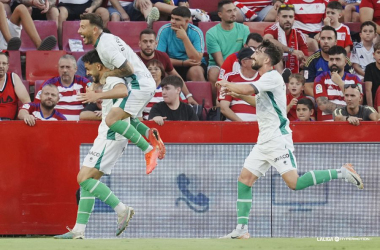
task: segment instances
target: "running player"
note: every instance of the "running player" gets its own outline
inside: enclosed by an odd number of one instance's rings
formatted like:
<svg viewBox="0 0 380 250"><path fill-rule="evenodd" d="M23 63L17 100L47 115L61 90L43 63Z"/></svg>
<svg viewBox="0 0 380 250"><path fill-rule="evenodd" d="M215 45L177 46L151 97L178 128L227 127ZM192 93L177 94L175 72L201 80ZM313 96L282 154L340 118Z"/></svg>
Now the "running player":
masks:
<svg viewBox="0 0 380 250"><path fill-rule="evenodd" d="M299 190L335 179L345 179L355 185L360 189L363 189L363 183L360 177L355 171L352 165L348 163L344 165L339 169L319 170L311 171L301 176L298 176L296 159L293 153L294 150L292 138L292 132L289 127L289 122L286 111L286 87L282 77L277 71L273 70L273 66L280 62L283 52L270 41L265 40L252 57L252 68L258 71L261 76L259 80L250 84L234 84L223 80L216 83L223 87L225 94L238 94L249 95L256 94L256 100L250 105L255 105L259 129L259 134L257 142L249 155L246 159L238 180L237 215L237 227L233 231L222 238L235 239L242 239L249 238L248 227L248 220L252 202L252 186L258 178L264 175L270 166L274 166L281 175L286 184L293 190Z"/></svg>
<svg viewBox="0 0 380 250"><path fill-rule="evenodd" d="M136 118L141 116L141 112L153 96L156 88L156 83L148 70L142 61L126 43L120 38L108 33L103 33L103 22L100 16L93 13L87 13L80 16L81 20L78 32L82 37L84 44L93 44L102 62L110 71L105 72L99 80L101 84L104 84L107 77L113 76L125 78L128 85L129 92L126 104L127 115L122 109L111 110L107 118L110 125L110 129L114 132L124 136L139 147L146 155L147 173L152 171L157 164L157 158L153 157L156 147L159 151L158 158L163 159L165 155L165 147L156 129L150 129ZM151 146L142 136L135 136L139 134L146 136L152 144ZM124 120L128 114L131 118L130 122Z"/></svg>

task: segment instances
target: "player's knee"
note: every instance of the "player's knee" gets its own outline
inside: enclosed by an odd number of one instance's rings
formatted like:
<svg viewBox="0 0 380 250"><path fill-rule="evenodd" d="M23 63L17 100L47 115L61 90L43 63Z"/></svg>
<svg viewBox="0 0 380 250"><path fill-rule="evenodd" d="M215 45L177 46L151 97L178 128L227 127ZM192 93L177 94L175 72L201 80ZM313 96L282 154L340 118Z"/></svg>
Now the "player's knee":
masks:
<svg viewBox="0 0 380 250"><path fill-rule="evenodd" d="M22 13L27 13L29 14L28 10L26 6L22 4L21 4L17 6L13 12Z"/></svg>
<svg viewBox="0 0 380 250"><path fill-rule="evenodd" d="M108 115L105 120L107 126L110 127L118 120L116 119L112 116L110 116Z"/></svg>

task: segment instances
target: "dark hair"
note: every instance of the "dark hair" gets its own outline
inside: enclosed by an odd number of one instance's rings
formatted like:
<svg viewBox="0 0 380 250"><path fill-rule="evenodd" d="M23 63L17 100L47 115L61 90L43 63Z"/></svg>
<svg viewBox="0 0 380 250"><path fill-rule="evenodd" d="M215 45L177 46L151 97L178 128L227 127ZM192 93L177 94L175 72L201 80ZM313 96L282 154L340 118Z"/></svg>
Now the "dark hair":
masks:
<svg viewBox="0 0 380 250"><path fill-rule="evenodd" d="M85 63L93 64L95 63L99 63L103 65L102 61L101 60L97 51L95 50L90 50L92 51L88 51L85 55L84 54L81 60Z"/></svg>
<svg viewBox="0 0 380 250"><path fill-rule="evenodd" d="M234 3L230 0L223 0L219 2L218 5L218 12L221 12L224 5L228 4L232 4Z"/></svg>
<svg viewBox="0 0 380 250"><path fill-rule="evenodd" d="M160 86L163 87L167 85L172 85L176 88L181 88L181 90L183 86L183 82L181 78L175 75L169 75L164 78L161 83Z"/></svg>
<svg viewBox="0 0 380 250"><path fill-rule="evenodd" d="M9 55L8 51L4 50L0 50L0 55L5 55L9 63Z"/></svg>
<svg viewBox="0 0 380 250"><path fill-rule="evenodd" d="M335 9L333 10L338 10L342 11L343 8L341 3L337 1L332 1L331 3L331 1L328 3L326 8Z"/></svg>
<svg viewBox="0 0 380 250"><path fill-rule="evenodd" d="M260 50L264 48L266 49L262 52L269 56L271 63L272 66L276 65L278 63L282 60L283 56L283 51L277 46L273 43L268 40L264 40L263 43L257 48Z"/></svg>
<svg viewBox="0 0 380 250"><path fill-rule="evenodd" d="M377 29L376 24L371 21L366 21L362 23L360 27L360 33L361 33L364 26L371 26L374 28L374 32L376 35Z"/></svg>
<svg viewBox="0 0 380 250"><path fill-rule="evenodd" d="M290 10L294 12L295 12L294 5L290 4L281 4L279 8L278 9L277 13L278 15L281 11L286 10Z"/></svg>
<svg viewBox="0 0 380 250"><path fill-rule="evenodd" d="M335 45L331 47L328 52L329 55L336 55L343 54L345 58L347 56L347 52L346 51L343 47L336 45Z"/></svg>
<svg viewBox="0 0 380 250"><path fill-rule="evenodd" d="M160 69L161 73L161 81L165 76L165 72L163 64L158 60L156 59L153 59L149 60L146 64L147 69L150 66L156 66Z"/></svg>
<svg viewBox="0 0 380 250"><path fill-rule="evenodd" d="M374 52L377 52L375 51L380 50L380 42L378 42L374 44L373 49L374 47Z"/></svg>
<svg viewBox="0 0 380 250"><path fill-rule="evenodd" d="M256 33L250 33L247 38L246 41L245 45L246 44L248 44L249 40L253 40L259 43L262 43L263 39L263 38L260 34Z"/></svg>
<svg viewBox="0 0 380 250"><path fill-rule="evenodd" d="M302 98L298 100L297 105L302 104L307 106L309 110L313 110L315 109L314 107L314 103L308 98Z"/></svg>
<svg viewBox="0 0 380 250"><path fill-rule="evenodd" d="M172 10L171 14L173 15L180 16L186 18L191 18L191 13L189 9L187 7L183 6L179 6Z"/></svg>
<svg viewBox="0 0 380 250"><path fill-rule="evenodd" d="M142 30L140 34L140 38L141 40L141 36L145 34L149 35L153 34L155 38L156 36L156 32L153 30L148 28L143 30Z"/></svg>
<svg viewBox="0 0 380 250"><path fill-rule="evenodd" d="M93 13L84 13L86 14L81 14L80 17L81 20L89 20L90 24L93 25L97 26L98 28L103 29L104 26L102 18L97 14Z"/></svg>
<svg viewBox="0 0 380 250"><path fill-rule="evenodd" d="M103 29L103 33L107 33L112 34L110 30L108 28L104 27Z"/></svg>
<svg viewBox="0 0 380 250"><path fill-rule="evenodd" d="M321 34L323 30L324 31L333 31L335 35L335 39L337 40L337 32L333 27L329 26L324 26L323 28L322 26Z"/></svg>
<svg viewBox="0 0 380 250"><path fill-rule="evenodd" d="M299 82L303 83L301 84L304 85L306 81L304 75L299 73L292 73L289 77L289 79L294 78Z"/></svg>

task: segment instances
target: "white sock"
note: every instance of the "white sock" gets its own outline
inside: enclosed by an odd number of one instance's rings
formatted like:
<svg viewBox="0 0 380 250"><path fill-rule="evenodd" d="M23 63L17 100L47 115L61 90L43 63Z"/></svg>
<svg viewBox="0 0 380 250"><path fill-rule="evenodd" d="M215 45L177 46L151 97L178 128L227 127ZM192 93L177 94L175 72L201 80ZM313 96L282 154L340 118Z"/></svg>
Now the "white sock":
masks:
<svg viewBox="0 0 380 250"><path fill-rule="evenodd" d="M342 173L342 169L336 169L337 173L337 178L339 179L343 179L344 178Z"/></svg>
<svg viewBox="0 0 380 250"><path fill-rule="evenodd" d="M149 138L149 134L150 130L149 128L146 132L145 137L148 138Z"/></svg>
<svg viewBox="0 0 380 250"><path fill-rule="evenodd" d="M80 224L76 223L73 229L72 230L72 231L79 232L84 232L86 228L86 224Z"/></svg>
<svg viewBox="0 0 380 250"><path fill-rule="evenodd" d="M123 213L126 209L125 203L124 205L122 202L118 202L120 203L114 208L115 212L119 215Z"/></svg>
<svg viewBox="0 0 380 250"><path fill-rule="evenodd" d="M236 226L236 230L243 231L248 231L248 225L243 224L239 224Z"/></svg>
<svg viewBox="0 0 380 250"><path fill-rule="evenodd" d="M153 148L150 144L149 146L144 152L144 154L146 154L150 152L150 151L154 149Z"/></svg>

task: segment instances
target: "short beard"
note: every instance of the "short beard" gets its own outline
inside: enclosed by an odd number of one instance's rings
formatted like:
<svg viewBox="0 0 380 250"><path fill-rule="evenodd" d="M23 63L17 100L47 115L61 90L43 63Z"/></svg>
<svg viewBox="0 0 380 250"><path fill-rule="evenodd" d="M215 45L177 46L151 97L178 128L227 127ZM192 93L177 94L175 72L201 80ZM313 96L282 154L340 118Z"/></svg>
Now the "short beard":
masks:
<svg viewBox="0 0 380 250"><path fill-rule="evenodd" d="M149 57L153 55L154 54L154 50L153 49L151 53L146 53L143 49L142 52L145 56Z"/></svg>
<svg viewBox="0 0 380 250"><path fill-rule="evenodd" d="M53 110L56 105L57 104L47 105L45 101L44 101L42 102L41 103L41 107L42 105L45 109L49 110Z"/></svg>

